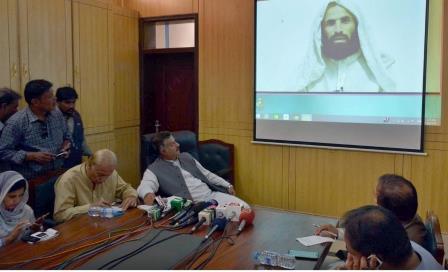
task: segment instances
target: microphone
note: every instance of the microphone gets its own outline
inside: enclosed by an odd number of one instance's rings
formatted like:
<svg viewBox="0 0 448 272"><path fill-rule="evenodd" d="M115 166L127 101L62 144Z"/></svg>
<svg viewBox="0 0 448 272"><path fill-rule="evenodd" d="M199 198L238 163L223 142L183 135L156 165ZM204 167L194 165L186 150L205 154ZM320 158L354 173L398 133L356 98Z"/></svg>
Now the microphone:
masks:
<svg viewBox="0 0 448 272"><path fill-rule="evenodd" d="M205 223L206 219L205 217L202 217L192 228L190 231L190 233L193 233Z"/></svg>
<svg viewBox="0 0 448 272"><path fill-rule="evenodd" d="M224 218L216 218L213 222L212 226L213 226L209 232L208 232L204 238L204 241L210 238L211 236L216 230L220 230L220 231L224 230L225 227L228 221Z"/></svg>
<svg viewBox="0 0 448 272"><path fill-rule="evenodd" d="M192 217L197 217L198 213L203 210L209 207L217 204L217 201L213 199L210 200L206 202L200 202L193 206L182 218L178 220L178 224L182 224Z"/></svg>
<svg viewBox="0 0 448 272"><path fill-rule="evenodd" d="M181 223L176 223L176 225L174 225L174 227L179 228L183 228L191 224L198 222L198 217L190 217L190 218L186 220Z"/></svg>
<svg viewBox="0 0 448 272"><path fill-rule="evenodd" d="M183 217L192 209L193 205L189 205L189 206L184 207L184 209L183 209L177 213L176 214L173 218L171 218L170 224L172 225L176 223L178 221Z"/></svg>
<svg viewBox="0 0 448 272"><path fill-rule="evenodd" d="M255 213L253 210L249 209L244 209L241 213L239 218L240 222L240 224L238 227L237 232L237 236L240 234L246 225L250 225L252 224L255 217Z"/></svg>

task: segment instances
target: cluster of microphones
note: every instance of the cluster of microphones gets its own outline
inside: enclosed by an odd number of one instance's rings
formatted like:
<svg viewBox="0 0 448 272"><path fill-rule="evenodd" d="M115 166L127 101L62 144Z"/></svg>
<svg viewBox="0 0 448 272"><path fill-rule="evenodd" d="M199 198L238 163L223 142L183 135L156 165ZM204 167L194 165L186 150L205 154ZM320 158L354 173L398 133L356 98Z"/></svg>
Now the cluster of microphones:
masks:
<svg viewBox="0 0 448 272"><path fill-rule="evenodd" d="M169 219L170 226L177 229L183 228L194 224L189 233L193 233L204 225L209 225L209 230L203 240L208 240L215 231L223 231L230 221L240 222L235 235L239 235L243 231L245 227L252 224L255 217L255 214L253 210L249 208L244 208L238 203L227 203L221 206L215 199L194 203L178 197L172 197L167 199L163 199L158 197L156 199L157 205L153 206L146 206L146 208L141 208L148 212L148 216L152 217L153 220L158 220L173 210L178 211L175 215Z"/></svg>

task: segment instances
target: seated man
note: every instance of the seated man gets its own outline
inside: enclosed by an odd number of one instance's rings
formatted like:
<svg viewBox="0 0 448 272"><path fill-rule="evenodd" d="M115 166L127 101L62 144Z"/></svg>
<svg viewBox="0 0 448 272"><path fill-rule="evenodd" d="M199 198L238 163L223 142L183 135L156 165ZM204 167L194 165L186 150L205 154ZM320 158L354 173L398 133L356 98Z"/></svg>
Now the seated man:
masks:
<svg viewBox="0 0 448 272"><path fill-rule="evenodd" d="M379 178L376 188L376 201L378 205L394 213L403 225L410 239L422 246L426 247L426 243L429 239L427 230L421 219L417 213L418 203L417 193L415 187L411 182L400 176L392 174L385 174ZM340 239L343 239L343 230L330 225L326 225L316 229L316 234L324 236L336 236Z"/></svg>
<svg viewBox="0 0 448 272"><path fill-rule="evenodd" d="M107 149L96 151L86 162L72 168L63 174L55 183L55 196L54 219L58 222L66 221L79 214L87 213L91 206L109 206L117 199L123 200L121 207L126 210L129 207L135 207L137 204L137 192L119 176L116 171L117 161L116 155L111 151Z"/></svg>
<svg viewBox="0 0 448 272"><path fill-rule="evenodd" d="M158 191L163 194L171 196L173 195L189 199L195 202L215 199L220 204L224 204L233 202L239 203L244 207L249 208L248 204L242 200L234 196L235 192L232 185L220 177L207 170L188 153L180 153L178 144L170 132L160 132L155 135L152 142L159 152L159 157L150 165L149 165L137 190L139 195L144 201L145 204L151 205L154 201L155 195ZM216 185L227 189L227 193L212 191L212 188L216 189Z"/></svg>
<svg viewBox="0 0 448 272"><path fill-rule="evenodd" d="M345 227L345 232L344 239L346 243L348 252L348 257L344 267L347 269L366 269L397 270L438 270L442 269L432 255L422 247L409 239L403 226L396 216L390 211L381 207L375 206L364 206L357 209L351 210L344 216L343 223Z"/></svg>

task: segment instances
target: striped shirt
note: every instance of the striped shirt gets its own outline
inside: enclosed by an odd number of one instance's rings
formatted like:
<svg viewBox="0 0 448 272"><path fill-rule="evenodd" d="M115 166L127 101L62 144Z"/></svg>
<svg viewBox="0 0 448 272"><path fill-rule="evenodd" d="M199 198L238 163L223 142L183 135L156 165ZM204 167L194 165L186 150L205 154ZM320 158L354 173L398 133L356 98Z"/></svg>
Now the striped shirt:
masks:
<svg viewBox="0 0 448 272"><path fill-rule="evenodd" d="M64 117L60 111L54 110L47 114L46 120L41 122L28 106L27 108L21 110L8 119L0 137L0 160L9 161L12 169L20 173L27 179L36 177L48 171L60 168L63 164L63 159L61 158L45 164L39 164L33 161L25 161L27 152L46 152L58 154L61 150L64 140L71 140Z"/></svg>

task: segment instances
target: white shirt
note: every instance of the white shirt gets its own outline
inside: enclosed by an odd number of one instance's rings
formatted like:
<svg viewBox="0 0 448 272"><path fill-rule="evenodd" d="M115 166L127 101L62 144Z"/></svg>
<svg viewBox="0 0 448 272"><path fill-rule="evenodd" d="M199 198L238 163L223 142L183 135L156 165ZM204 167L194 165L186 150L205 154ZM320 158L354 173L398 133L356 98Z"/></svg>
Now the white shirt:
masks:
<svg viewBox="0 0 448 272"><path fill-rule="evenodd" d="M204 201L208 200L212 198L212 192L208 186L203 182L199 179L196 178L190 173L181 167L179 160L170 161L173 165L178 167L181 171L182 176L186 183L188 189L192 197L193 201ZM159 185L157 177L150 169L146 169L142 180L137 190L139 197L143 198L149 193L155 193L159 190ZM214 174L203 167L199 162L195 160L196 166L201 172L212 184L229 188L230 184L222 178Z"/></svg>
<svg viewBox="0 0 448 272"><path fill-rule="evenodd" d="M440 270L444 269L442 267L428 251L421 246L416 243L412 241L411 242L412 247L417 254L420 259L420 264L414 269L417 270Z"/></svg>
<svg viewBox="0 0 448 272"><path fill-rule="evenodd" d="M334 92L332 91L341 92L377 92L381 90L368 66L364 57L359 50L358 52L342 60L336 60L325 58L326 64L325 72L321 78L315 82L307 86L307 91L312 92Z"/></svg>

